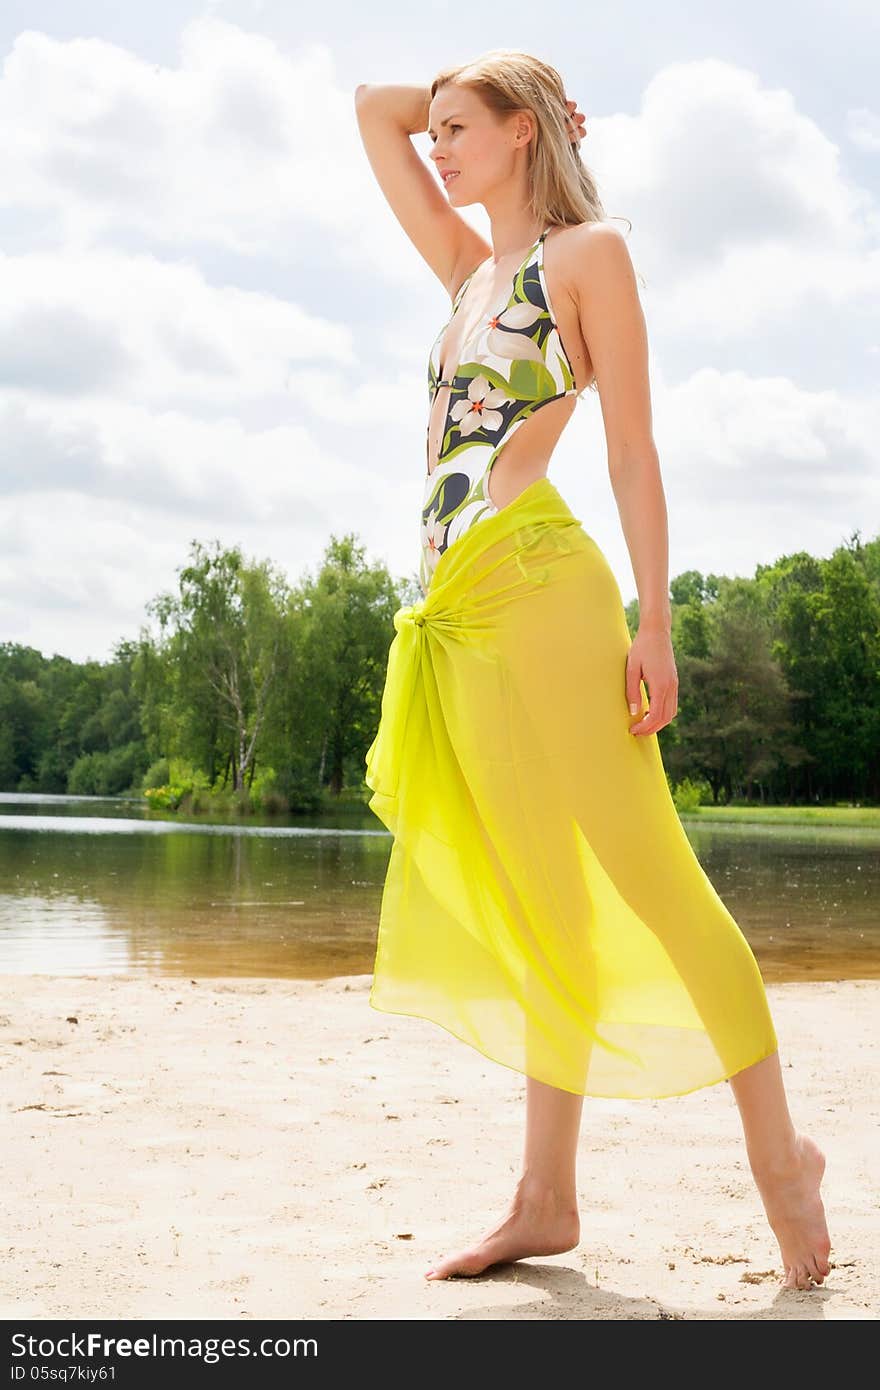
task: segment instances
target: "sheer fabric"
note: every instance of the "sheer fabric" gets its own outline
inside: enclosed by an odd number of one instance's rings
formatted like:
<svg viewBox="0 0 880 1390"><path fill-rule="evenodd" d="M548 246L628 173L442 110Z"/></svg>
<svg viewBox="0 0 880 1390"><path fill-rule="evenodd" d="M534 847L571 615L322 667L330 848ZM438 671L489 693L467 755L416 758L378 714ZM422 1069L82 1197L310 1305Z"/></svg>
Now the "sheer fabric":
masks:
<svg viewBox="0 0 880 1390"><path fill-rule="evenodd" d="M465 534L440 557L425 598L396 612L378 732L365 758L371 808L394 836L383 893L370 1005L377 1010L429 1019L500 1064L575 1094L628 1098L682 1094L724 1079L775 1051L777 1042L760 971L742 931L712 886L684 832L668 788L656 735L634 737L623 683L630 637L618 585L603 553L546 477Z"/></svg>

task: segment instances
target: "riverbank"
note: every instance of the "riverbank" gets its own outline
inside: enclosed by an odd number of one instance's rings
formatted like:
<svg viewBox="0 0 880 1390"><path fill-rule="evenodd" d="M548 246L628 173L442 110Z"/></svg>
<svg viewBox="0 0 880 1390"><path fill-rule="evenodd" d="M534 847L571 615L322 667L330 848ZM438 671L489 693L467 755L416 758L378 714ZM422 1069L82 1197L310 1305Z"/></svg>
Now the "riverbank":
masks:
<svg viewBox="0 0 880 1390"><path fill-rule="evenodd" d="M476 1280L424 1281L432 1260L486 1230L506 1209L521 1155L525 1081L424 1020L381 1014L369 1007L369 975L327 981L6 975L0 1034L5 1120L5 1254L0 1282L0 1317L63 1318L639 1319L669 1317L710 1319L877 1318L880 1304L874 1272L880 1256L875 1148L880 1060L876 1028L880 981L768 984L794 1120L822 1143L829 1161L824 1187L836 1265L825 1285L808 1293L778 1289L778 1253L749 1175L734 1102L725 1084L657 1102L586 1099L578 1167L583 1239L572 1253L497 1267Z"/></svg>
<svg viewBox="0 0 880 1390"><path fill-rule="evenodd" d="M764 826L831 828L837 830L872 830L880 834L880 807L870 806L838 805L834 806L765 805L755 804L703 805L680 813L684 823L742 824Z"/></svg>

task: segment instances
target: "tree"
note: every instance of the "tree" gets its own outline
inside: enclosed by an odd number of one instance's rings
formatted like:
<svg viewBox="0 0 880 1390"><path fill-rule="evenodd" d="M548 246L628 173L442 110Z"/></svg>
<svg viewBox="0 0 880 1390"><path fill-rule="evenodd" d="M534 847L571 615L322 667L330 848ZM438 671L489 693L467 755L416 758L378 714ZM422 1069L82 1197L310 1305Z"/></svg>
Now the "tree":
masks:
<svg viewBox="0 0 880 1390"><path fill-rule="evenodd" d="M347 768L362 781L364 753L375 735L388 652L393 632L392 616L402 599L385 565L371 566L366 561L364 547L351 534L331 539L316 578L306 577L296 596L299 619L299 674L292 690L300 711L300 724L317 756L317 781L338 795L345 784Z"/></svg>
<svg viewBox="0 0 880 1390"><path fill-rule="evenodd" d="M664 761L674 775L702 775L710 782L716 800L722 792L729 799L738 793L750 797L756 789L763 799L780 768L799 761L802 756L793 738L787 690L781 668L772 655L769 629L761 610L755 582L737 579L723 582L717 602L706 613L699 640L707 645L706 653L685 651L678 655L681 722L674 745L667 751L664 743Z"/></svg>
<svg viewBox="0 0 880 1390"><path fill-rule="evenodd" d="M266 562L247 565L237 547L224 551L216 540L210 548L192 541L190 563L180 568L179 595L164 594L151 601L148 609L158 618L174 673L173 696L186 716L177 727L178 748L170 751L195 753L198 764L209 768L212 783L222 756L232 769L232 790L241 790L255 769L258 746L276 673L283 612L287 590L286 581Z"/></svg>

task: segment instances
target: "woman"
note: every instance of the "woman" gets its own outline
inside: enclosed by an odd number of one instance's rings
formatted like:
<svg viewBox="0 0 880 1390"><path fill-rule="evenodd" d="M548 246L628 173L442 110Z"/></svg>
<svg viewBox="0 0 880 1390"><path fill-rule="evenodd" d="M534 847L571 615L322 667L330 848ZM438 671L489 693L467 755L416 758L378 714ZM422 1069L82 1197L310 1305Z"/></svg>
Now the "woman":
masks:
<svg viewBox="0 0 880 1390"><path fill-rule="evenodd" d="M528 1077L524 1168L507 1214L476 1243L441 1260L427 1278L477 1274L493 1263L570 1250L580 1239L574 1165L584 1095L666 1097L729 1079L741 1114L750 1166L781 1253L784 1288L820 1285L828 1272L830 1247L820 1190L825 1156L790 1119L765 991L753 953L691 850L670 795L655 735L677 712L677 675L671 642L665 498L652 433L645 326L625 239L606 217L579 150L583 120L554 69L527 54L497 49L476 62L440 73L429 88L363 85L355 94L358 125L372 169L400 224L451 296L452 310L431 350L421 543L421 600L396 612L379 729L366 758L371 807L393 832L370 1003L377 1009L431 1019L492 1059ZM612 482L639 592L639 627L631 641L619 590L604 556L545 475L556 442L587 384L598 386ZM491 247L456 210L483 204L491 222ZM412 146L410 135L428 129L441 190Z"/></svg>

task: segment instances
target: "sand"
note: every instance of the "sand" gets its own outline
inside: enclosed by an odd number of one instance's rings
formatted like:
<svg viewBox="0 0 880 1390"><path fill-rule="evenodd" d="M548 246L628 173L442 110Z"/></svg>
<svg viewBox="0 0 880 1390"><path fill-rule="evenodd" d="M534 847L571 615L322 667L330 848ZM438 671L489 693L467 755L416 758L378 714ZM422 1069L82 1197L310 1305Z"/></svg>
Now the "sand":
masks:
<svg viewBox="0 0 880 1390"><path fill-rule="evenodd" d="M19 975L4 977L0 1024L4 1121L4 1204L0 1318L649 1319L876 1318L878 1310L878 981L768 985L794 1121L820 1141L829 1160L823 1189L833 1244L831 1274L824 1287L802 1292L779 1289L778 1252L749 1173L736 1108L726 1083L673 1099L625 1101L586 1098L579 1154L582 1242L573 1252L496 1267L475 1280L424 1281L433 1260L479 1235L503 1215L520 1166L526 1082L427 1021L379 1013L368 1006L369 975L323 982Z"/></svg>

